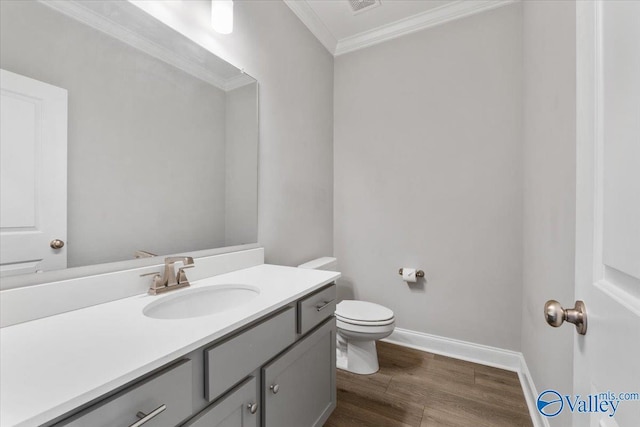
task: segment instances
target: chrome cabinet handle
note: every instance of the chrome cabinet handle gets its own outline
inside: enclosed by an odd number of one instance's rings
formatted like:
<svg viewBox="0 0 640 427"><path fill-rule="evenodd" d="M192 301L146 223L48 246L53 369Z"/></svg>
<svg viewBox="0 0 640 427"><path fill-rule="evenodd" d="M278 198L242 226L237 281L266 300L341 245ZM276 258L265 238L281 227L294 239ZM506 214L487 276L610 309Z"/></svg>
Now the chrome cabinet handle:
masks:
<svg viewBox="0 0 640 427"><path fill-rule="evenodd" d="M258 408L258 404L254 402L255 403L251 403L247 404L247 407L249 411L251 414L255 414L256 413Z"/></svg>
<svg viewBox="0 0 640 427"><path fill-rule="evenodd" d="M318 312L324 309L330 305L334 300L329 300L331 301L323 301L323 304L320 304L316 306L316 309Z"/></svg>
<svg viewBox="0 0 640 427"><path fill-rule="evenodd" d="M60 249L64 247L65 243L65 242L59 239L55 239L50 242L50 247L53 249Z"/></svg>
<svg viewBox="0 0 640 427"><path fill-rule="evenodd" d="M144 413L140 411L135 415L140 419L128 427L137 427L141 426L149 421L167 409L166 405L163 404L148 414Z"/></svg>
<svg viewBox="0 0 640 427"><path fill-rule="evenodd" d="M279 386L278 384L274 384L270 386L271 391L272 389L273 394L277 394L279 390Z"/></svg>
<svg viewBox="0 0 640 427"><path fill-rule="evenodd" d="M564 309L559 302L552 300L548 300L544 307L545 318L548 324L554 327L559 327L566 321L575 325L578 333L582 335L585 335L587 331L587 315L585 303L579 300L575 302L575 308L568 309Z"/></svg>

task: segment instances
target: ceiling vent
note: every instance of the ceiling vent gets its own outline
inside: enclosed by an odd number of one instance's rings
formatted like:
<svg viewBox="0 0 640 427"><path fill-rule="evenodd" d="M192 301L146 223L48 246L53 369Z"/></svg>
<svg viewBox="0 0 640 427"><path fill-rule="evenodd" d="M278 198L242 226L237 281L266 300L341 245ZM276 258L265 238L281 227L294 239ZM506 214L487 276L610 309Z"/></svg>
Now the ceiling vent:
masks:
<svg viewBox="0 0 640 427"><path fill-rule="evenodd" d="M349 3L353 11L354 15L374 8L380 5L380 0L348 0Z"/></svg>

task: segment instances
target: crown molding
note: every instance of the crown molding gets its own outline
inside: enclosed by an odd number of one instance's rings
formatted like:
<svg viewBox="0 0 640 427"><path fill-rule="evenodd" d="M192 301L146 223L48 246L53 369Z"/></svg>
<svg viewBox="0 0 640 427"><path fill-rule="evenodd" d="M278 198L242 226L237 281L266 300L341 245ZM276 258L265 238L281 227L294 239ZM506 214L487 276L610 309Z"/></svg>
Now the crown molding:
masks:
<svg viewBox="0 0 640 427"><path fill-rule="evenodd" d="M461 0L389 24L343 39L339 40L333 54L337 56L387 41L405 35L489 10L517 2L519 0L481 0L467 1Z"/></svg>
<svg viewBox="0 0 640 427"><path fill-rule="evenodd" d="M283 0L284 2L313 34L325 47L334 56L338 41L328 29L322 21L313 10L306 1L294 0Z"/></svg>
<svg viewBox="0 0 640 427"><path fill-rule="evenodd" d="M521 0L459 0L419 14L342 39L336 40L306 1L283 0L289 7L329 51L332 55L337 56L374 45L418 31L489 10L514 3Z"/></svg>
<svg viewBox="0 0 640 427"><path fill-rule="evenodd" d="M109 2L108 7L100 8L98 3L78 0L37 0L42 4L125 43L145 53L177 68L224 91L231 90L249 83L255 81L245 73L227 79L213 72L207 65L207 58L214 55L165 26L137 7L127 2Z"/></svg>

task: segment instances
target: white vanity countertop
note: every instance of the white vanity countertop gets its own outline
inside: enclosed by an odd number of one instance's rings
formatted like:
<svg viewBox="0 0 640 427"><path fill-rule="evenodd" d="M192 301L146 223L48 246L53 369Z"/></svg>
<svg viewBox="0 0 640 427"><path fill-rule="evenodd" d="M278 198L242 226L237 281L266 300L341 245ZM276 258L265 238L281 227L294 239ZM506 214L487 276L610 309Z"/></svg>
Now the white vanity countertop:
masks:
<svg viewBox="0 0 640 427"><path fill-rule="evenodd" d="M164 320L149 318L143 315L143 308L151 302L184 291L177 290L161 296L140 295L77 310L0 329L0 426L36 426L59 416L180 357L299 298L303 295L337 279L341 275L335 272L302 269L265 264L193 282L192 288L220 284L246 284L260 288L260 296L237 308L217 314L188 319Z"/></svg>

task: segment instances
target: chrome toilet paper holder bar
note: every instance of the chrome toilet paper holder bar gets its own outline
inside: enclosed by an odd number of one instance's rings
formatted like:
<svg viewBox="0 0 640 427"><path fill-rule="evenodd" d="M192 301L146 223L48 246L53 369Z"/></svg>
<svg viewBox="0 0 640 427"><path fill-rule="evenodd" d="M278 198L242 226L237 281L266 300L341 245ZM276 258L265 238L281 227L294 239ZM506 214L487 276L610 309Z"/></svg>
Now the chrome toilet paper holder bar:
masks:
<svg viewBox="0 0 640 427"><path fill-rule="evenodd" d="M416 273L416 277L421 278L422 278L426 275L425 274L423 270L417 270ZM403 274L403 268L400 268L399 271L399 275L402 276Z"/></svg>

